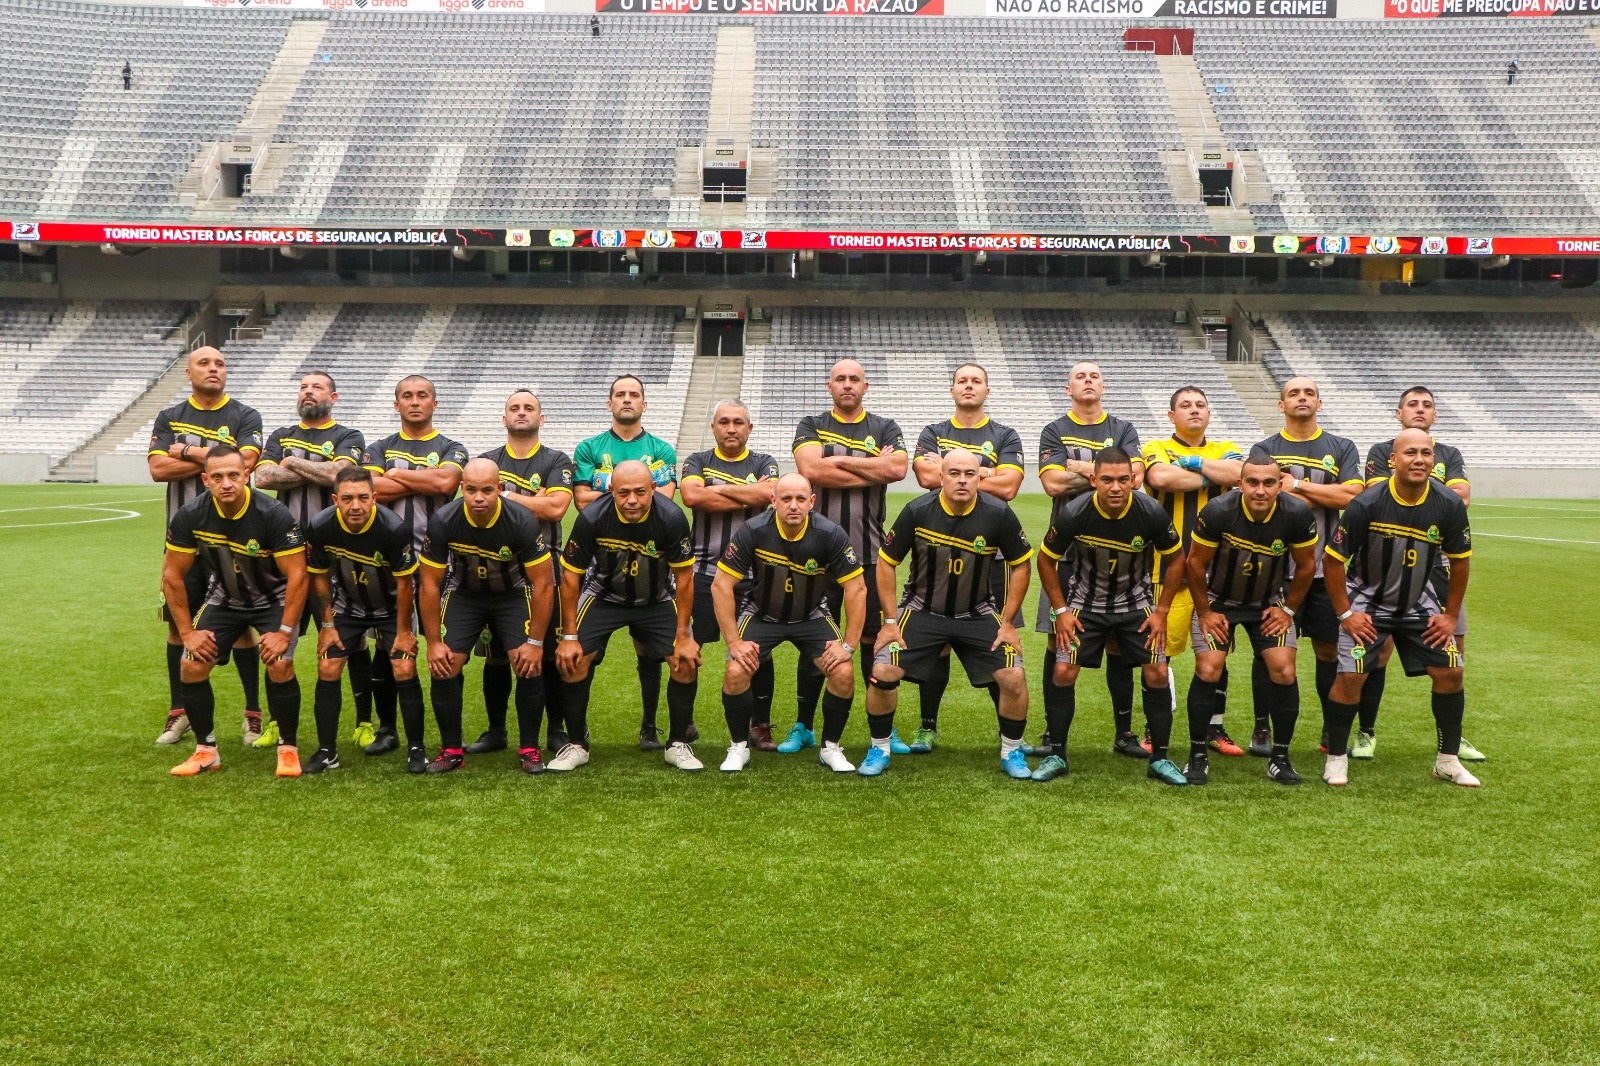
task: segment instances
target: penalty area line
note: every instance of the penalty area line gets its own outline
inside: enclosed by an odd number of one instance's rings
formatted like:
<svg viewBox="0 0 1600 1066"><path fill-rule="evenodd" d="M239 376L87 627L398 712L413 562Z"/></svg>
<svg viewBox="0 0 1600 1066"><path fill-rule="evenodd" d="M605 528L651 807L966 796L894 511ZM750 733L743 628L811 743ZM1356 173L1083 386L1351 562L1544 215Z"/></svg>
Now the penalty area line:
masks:
<svg viewBox="0 0 1600 1066"><path fill-rule="evenodd" d="M1479 531L1474 531L1471 535L1475 538L1485 537L1560 544L1600 546L1600 541L1588 540L1580 540L1527 536L1492 533Z"/></svg>
<svg viewBox="0 0 1600 1066"><path fill-rule="evenodd" d="M106 501L98 501L90 503L82 503L6 508L0 508L0 514L6 514L61 509L109 508L131 503L142 503L159 502L165 500L163 496Z"/></svg>
<svg viewBox="0 0 1600 1066"><path fill-rule="evenodd" d="M0 529L43 529L109 522L141 517L141 512L97 505L77 505L80 509L115 512L107 516L64 521L29 523L21 523L0 525Z"/></svg>

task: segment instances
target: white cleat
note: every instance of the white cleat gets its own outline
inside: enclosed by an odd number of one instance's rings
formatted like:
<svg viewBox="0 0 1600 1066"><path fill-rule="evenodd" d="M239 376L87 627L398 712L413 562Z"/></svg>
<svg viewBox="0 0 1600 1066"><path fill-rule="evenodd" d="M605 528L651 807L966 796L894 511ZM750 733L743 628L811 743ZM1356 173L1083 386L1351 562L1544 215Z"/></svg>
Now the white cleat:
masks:
<svg viewBox="0 0 1600 1066"><path fill-rule="evenodd" d="M155 741L156 745L169 745L176 744L190 729L190 724L186 714L179 712L169 715L164 728Z"/></svg>
<svg viewBox="0 0 1600 1066"><path fill-rule="evenodd" d="M1322 777L1329 786L1342 787L1348 784L1348 755L1336 755L1328 754Z"/></svg>
<svg viewBox="0 0 1600 1066"><path fill-rule="evenodd" d="M664 753L664 759L666 763L684 771L698 771L704 768L703 764L695 755L689 744L681 741L669 744Z"/></svg>
<svg viewBox="0 0 1600 1066"><path fill-rule="evenodd" d="M580 744L568 743L561 748L557 755L546 764L547 770L554 772L568 772L588 763L590 759L590 752Z"/></svg>
<svg viewBox="0 0 1600 1066"><path fill-rule="evenodd" d="M243 719L242 730L242 742L244 746L250 747L260 740L262 735L262 719L258 717L253 718L246 714Z"/></svg>
<svg viewBox="0 0 1600 1066"><path fill-rule="evenodd" d="M1459 786L1474 788L1481 786L1479 779L1466 769L1456 755L1438 754L1433 769L1433 776L1438 779L1448 781Z"/></svg>
<svg viewBox="0 0 1600 1066"><path fill-rule="evenodd" d="M748 766L751 760L751 755L748 742L739 742L733 744L729 747L727 755L720 767L721 772L735 773L740 772Z"/></svg>
<svg viewBox="0 0 1600 1066"><path fill-rule="evenodd" d="M824 742L819 750L818 759L819 764L835 772L844 773L854 773L857 767L849 761L840 745L835 742Z"/></svg>

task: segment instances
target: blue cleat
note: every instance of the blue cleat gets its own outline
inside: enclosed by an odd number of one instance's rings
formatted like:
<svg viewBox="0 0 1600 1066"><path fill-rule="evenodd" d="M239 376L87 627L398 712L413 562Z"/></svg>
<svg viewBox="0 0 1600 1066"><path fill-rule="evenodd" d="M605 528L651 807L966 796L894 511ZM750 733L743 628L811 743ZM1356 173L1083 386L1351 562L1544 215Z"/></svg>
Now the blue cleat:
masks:
<svg viewBox="0 0 1600 1066"><path fill-rule="evenodd" d="M890 765L890 754L875 745L868 748L867 753L858 767L857 772L863 776L880 776Z"/></svg>
<svg viewBox="0 0 1600 1066"><path fill-rule="evenodd" d="M1160 781L1165 784L1175 786L1185 786L1190 783L1188 779L1171 759L1161 759L1150 762L1147 771L1147 777Z"/></svg>
<svg viewBox="0 0 1600 1066"><path fill-rule="evenodd" d="M776 752L786 754L794 754L805 748L816 746L817 740L815 733L797 721L791 728L786 738L777 745Z"/></svg>
<svg viewBox="0 0 1600 1066"><path fill-rule="evenodd" d="M1028 780L1032 778L1032 773L1021 750L1014 750L1002 756L1000 761L1002 769L1010 778L1020 780Z"/></svg>
<svg viewBox="0 0 1600 1066"><path fill-rule="evenodd" d="M1051 755L1044 758L1030 776L1033 781L1046 782L1065 775L1069 774L1069 765L1067 759L1061 755Z"/></svg>
<svg viewBox="0 0 1600 1066"><path fill-rule="evenodd" d="M890 753L898 755L910 754L912 750L909 746L902 741L898 734L897 729L892 729L890 736Z"/></svg>

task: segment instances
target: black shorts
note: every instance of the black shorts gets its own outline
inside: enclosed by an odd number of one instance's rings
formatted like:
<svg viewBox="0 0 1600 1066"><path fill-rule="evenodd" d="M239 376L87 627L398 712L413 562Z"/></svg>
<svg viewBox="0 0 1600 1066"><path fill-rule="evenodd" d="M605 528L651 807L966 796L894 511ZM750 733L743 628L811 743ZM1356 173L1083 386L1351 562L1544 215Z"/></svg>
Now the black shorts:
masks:
<svg viewBox="0 0 1600 1066"><path fill-rule="evenodd" d="M1296 622L1298 631L1314 641L1329 644L1339 644L1342 631L1322 577L1317 577L1313 581L1305 600L1297 615Z"/></svg>
<svg viewBox="0 0 1600 1066"><path fill-rule="evenodd" d="M875 663L898 665L904 672L906 680L919 683L926 680L947 644L960 660L973 687L984 687L993 681L996 671L1023 665L1021 649L1008 644L992 648L999 626L999 618L995 616L960 619L923 611L904 611L899 618L904 646L897 652L891 652L887 646L876 654Z"/></svg>
<svg viewBox="0 0 1600 1066"><path fill-rule="evenodd" d="M1448 600L1448 591L1450 579L1450 573L1448 568L1441 566L1436 568L1430 576L1430 584L1439 603L1444 605ZM1463 604L1457 618L1457 624L1455 630L1455 636L1467 636L1467 606Z"/></svg>
<svg viewBox="0 0 1600 1066"><path fill-rule="evenodd" d="M864 575L867 594L866 616L861 637L861 647L870 648L884 620L883 608L879 598L874 565L868 565ZM843 617L843 587L835 583L829 586L824 596L824 603L830 616L836 621Z"/></svg>
<svg viewBox="0 0 1600 1066"><path fill-rule="evenodd" d="M467 654L477 645L486 629L490 632L492 640L506 648L519 646L529 638L529 595L527 589L492 595L474 594L457 589L444 594L442 613L441 636L451 651L457 654Z"/></svg>
<svg viewBox="0 0 1600 1066"><path fill-rule="evenodd" d="M646 656L665 658L673 652L677 633L677 612L674 602L666 601L638 606L628 606L610 603L586 591L580 597L577 612L577 635L583 655L595 655L595 666L603 661L605 649L612 634L625 627L633 639L642 645Z"/></svg>
<svg viewBox="0 0 1600 1066"><path fill-rule="evenodd" d="M831 616L807 619L796 623L783 623L770 621L759 616L752 610L747 610L739 617L739 632L744 639L755 643L760 647L762 659L770 658L772 651L785 642L793 644L807 662L820 657L830 641L843 639L839 629Z"/></svg>
<svg viewBox="0 0 1600 1066"><path fill-rule="evenodd" d="M545 658L554 662L555 650L558 646L560 634L561 607L560 602L560 587L557 583L554 593L550 618L543 638ZM498 662L506 661L508 654L505 648L487 629L481 636L473 654Z"/></svg>
<svg viewBox="0 0 1600 1066"><path fill-rule="evenodd" d="M1352 636L1341 628L1338 655L1338 672L1364 674L1372 666L1376 666L1379 653L1386 639L1392 636L1406 675L1412 677L1425 674L1430 667L1459 668L1464 667L1464 655L1453 638L1444 648L1429 647L1423 640L1425 622L1419 619L1389 620L1374 618L1376 640L1364 645L1358 644Z"/></svg>
<svg viewBox="0 0 1600 1066"><path fill-rule="evenodd" d="M191 620L204 604L209 590L211 573L209 565L198 553L184 578L184 583ZM175 622L166 601L163 588L160 611L160 616L163 621L170 623Z"/></svg>
<svg viewBox="0 0 1600 1066"><path fill-rule="evenodd" d="M330 659L347 658L352 648L363 647L367 632L373 631L378 649L390 651L390 659L400 658L392 651L397 632L397 620L394 616L384 619L363 619L335 614L334 623L341 645L330 646L324 657Z"/></svg>
<svg viewBox="0 0 1600 1066"><path fill-rule="evenodd" d="M702 645L719 642L721 638L721 631L716 617L711 589L716 576L696 573L694 577L695 593L692 611L692 630L695 641ZM735 605L741 604L745 595L753 585L747 579L735 585Z"/></svg>
<svg viewBox="0 0 1600 1066"><path fill-rule="evenodd" d="M281 604L255 610L238 610L222 605L204 604L192 619L195 629L213 633L217 654L215 665L223 665L229 661L230 651L235 641L252 629L262 636L277 631L282 624L283 608ZM300 635L298 631L290 634L288 647L283 657L284 661L291 661ZM186 652L185 658L194 658Z"/></svg>
<svg viewBox="0 0 1600 1066"><path fill-rule="evenodd" d="M1115 636L1120 649L1118 653L1123 661L1130 665L1166 664L1165 648L1152 649L1147 646L1147 635L1139 629L1151 612L1136 611L1116 614L1100 614L1083 612L1078 615L1082 628L1078 634L1078 642L1064 653L1057 651L1057 661L1089 668L1099 668L1108 640Z"/></svg>
<svg viewBox="0 0 1600 1066"><path fill-rule="evenodd" d="M1235 645L1236 628L1243 627L1250 642L1253 652L1257 655L1270 648L1281 648L1296 649L1298 645L1295 628L1292 622L1286 632L1278 637L1267 636L1262 631L1261 610L1221 611L1229 624L1229 635L1225 645L1219 645L1202 631L1199 612L1193 614L1190 621L1190 640L1196 651L1233 652Z"/></svg>

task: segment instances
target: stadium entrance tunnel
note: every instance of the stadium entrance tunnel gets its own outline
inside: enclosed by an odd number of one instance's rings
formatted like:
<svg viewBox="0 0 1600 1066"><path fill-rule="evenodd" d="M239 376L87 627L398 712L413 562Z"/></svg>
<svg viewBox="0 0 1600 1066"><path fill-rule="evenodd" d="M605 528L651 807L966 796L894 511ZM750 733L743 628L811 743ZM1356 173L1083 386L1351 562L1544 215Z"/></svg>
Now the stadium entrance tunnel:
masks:
<svg viewBox="0 0 1600 1066"><path fill-rule="evenodd" d="M744 354L745 321L741 318L735 319L701 319L698 353L701 356L742 358Z"/></svg>

